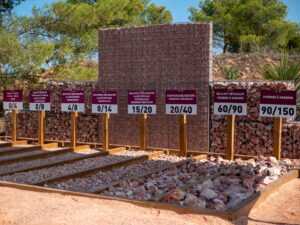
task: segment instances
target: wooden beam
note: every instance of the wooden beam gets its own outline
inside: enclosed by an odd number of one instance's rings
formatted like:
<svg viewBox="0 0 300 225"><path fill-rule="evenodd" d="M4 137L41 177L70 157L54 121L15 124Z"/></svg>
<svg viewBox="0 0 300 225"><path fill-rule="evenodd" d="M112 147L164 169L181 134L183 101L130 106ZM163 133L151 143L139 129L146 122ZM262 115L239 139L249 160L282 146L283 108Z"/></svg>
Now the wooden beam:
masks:
<svg viewBox="0 0 300 225"><path fill-rule="evenodd" d="M235 148L234 150L235 142L235 115L228 115L227 118L227 147L226 158L229 160L234 160Z"/></svg>
<svg viewBox="0 0 300 225"><path fill-rule="evenodd" d="M180 115L179 122L180 123L179 136L180 149L179 154L181 156L187 156L187 118L186 114L182 114L184 115Z"/></svg>
<svg viewBox="0 0 300 225"><path fill-rule="evenodd" d="M40 111L39 110L38 115L39 113L38 118L39 116L38 121L38 125L39 123L38 130L38 144L41 146L45 145L44 144L44 132L45 128L44 124L45 118L45 111Z"/></svg>
<svg viewBox="0 0 300 225"><path fill-rule="evenodd" d="M71 115L71 147L74 151L76 149L77 137L77 122L78 112L72 112Z"/></svg>
<svg viewBox="0 0 300 225"><path fill-rule="evenodd" d="M11 130L12 134L11 132L11 140L12 144L16 143L17 139L17 112L18 114L17 110L13 109L11 115L11 126L12 124Z"/></svg>
<svg viewBox="0 0 300 225"><path fill-rule="evenodd" d="M109 149L109 121L110 117L109 113L104 113L103 116L103 150L108 151Z"/></svg>
<svg viewBox="0 0 300 225"><path fill-rule="evenodd" d="M274 119L273 128L273 152L276 159L280 160L281 158L281 152L282 134L282 119L281 117L277 117Z"/></svg>
<svg viewBox="0 0 300 225"><path fill-rule="evenodd" d="M147 127L147 123L148 115L145 113L141 115L140 120L140 149L145 150L147 149L147 130L148 132Z"/></svg>

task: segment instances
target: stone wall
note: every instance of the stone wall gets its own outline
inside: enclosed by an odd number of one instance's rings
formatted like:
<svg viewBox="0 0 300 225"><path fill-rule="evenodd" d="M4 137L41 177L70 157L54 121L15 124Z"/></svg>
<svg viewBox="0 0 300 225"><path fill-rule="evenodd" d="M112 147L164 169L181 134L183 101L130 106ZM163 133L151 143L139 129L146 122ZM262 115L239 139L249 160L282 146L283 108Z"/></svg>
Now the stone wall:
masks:
<svg viewBox="0 0 300 225"><path fill-rule="evenodd" d="M98 88L103 89L117 90L119 97L119 114L114 117L111 121L112 127L111 131L112 135L112 141L115 143L137 145L139 140L138 133L138 125L137 116L127 115L127 90L156 90L157 94L157 115L150 116L149 123L149 142L150 146L171 148L178 148L178 116L165 115L165 91L168 89L196 89L198 98L198 115L189 117L188 121L189 125L188 131L189 135L188 145L189 149L198 150L208 150L209 130L209 82L211 78L211 72L212 60L211 52L212 28L211 24L180 24L178 25L162 25L146 27L114 29L105 29L99 31L99 75Z"/></svg>
<svg viewBox="0 0 300 225"><path fill-rule="evenodd" d="M261 154L268 155L272 155L273 145L273 118L263 118L259 117L259 111L260 91L269 89L284 90L288 89L293 91L294 87L292 83L256 81L258 82L214 82L211 86L211 96L213 96L213 88L243 88L247 89L247 93L248 115L236 117L236 153L251 155L257 155ZM300 123L294 122L289 122L284 120L283 134L282 139L282 153L283 157L296 158L300 158ZM227 124L224 116L213 115L213 98L211 98L211 118L210 141L211 146L210 150L214 152L225 152L226 146L226 128Z"/></svg>

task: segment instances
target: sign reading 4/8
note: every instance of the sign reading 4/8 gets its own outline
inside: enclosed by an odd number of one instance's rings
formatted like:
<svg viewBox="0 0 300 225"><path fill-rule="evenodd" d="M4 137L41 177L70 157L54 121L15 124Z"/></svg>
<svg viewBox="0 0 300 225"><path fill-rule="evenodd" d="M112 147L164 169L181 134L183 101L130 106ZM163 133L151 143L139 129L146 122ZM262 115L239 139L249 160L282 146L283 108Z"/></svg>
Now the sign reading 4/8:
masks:
<svg viewBox="0 0 300 225"><path fill-rule="evenodd" d="M29 107L32 112L33 111L50 111L51 107L50 106L50 92L46 90L37 90L35 91L31 91L29 97L29 102L30 100Z"/></svg>
<svg viewBox="0 0 300 225"><path fill-rule="evenodd" d="M296 113L296 91L280 91L266 90L262 90L261 92L260 109L260 116L265 117L277 117L288 118L292 119L295 117Z"/></svg>
<svg viewBox="0 0 300 225"><path fill-rule="evenodd" d="M247 113L247 102L246 104L247 98L247 93L245 89L236 89L232 90L224 89L214 89L214 114L217 115L246 115Z"/></svg>
<svg viewBox="0 0 300 225"><path fill-rule="evenodd" d="M117 92L115 91L93 91L92 96L92 113L110 113L115 114L113 113L118 113L117 96Z"/></svg>
<svg viewBox="0 0 300 225"><path fill-rule="evenodd" d="M82 91L63 91L61 94L61 111L66 112L85 112L84 96L84 92Z"/></svg>
<svg viewBox="0 0 300 225"><path fill-rule="evenodd" d="M23 95L22 90L6 90L4 91L3 102L3 106L4 110L23 110Z"/></svg>

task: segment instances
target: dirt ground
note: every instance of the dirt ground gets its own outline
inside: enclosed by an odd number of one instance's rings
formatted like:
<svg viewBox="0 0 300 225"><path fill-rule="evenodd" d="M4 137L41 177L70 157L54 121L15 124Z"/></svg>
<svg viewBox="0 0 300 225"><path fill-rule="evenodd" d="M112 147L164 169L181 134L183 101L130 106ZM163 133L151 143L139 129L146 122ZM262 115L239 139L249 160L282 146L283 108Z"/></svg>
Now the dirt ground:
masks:
<svg viewBox="0 0 300 225"><path fill-rule="evenodd" d="M6 187L0 187L0 225L40 225L44 224L51 225L113 225L187 225L205 224L220 225L233 224L222 219L210 216L199 215L181 214L166 210L148 209L135 205L123 202L101 199L91 199L82 197L63 195L55 193L40 193L31 191L27 191ZM286 224L293 225L300 224L300 179L292 181L280 188L278 192L273 194L262 204L251 212L249 218L242 218L235 222L235 224L264 225L277 224L281 225Z"/></svg>

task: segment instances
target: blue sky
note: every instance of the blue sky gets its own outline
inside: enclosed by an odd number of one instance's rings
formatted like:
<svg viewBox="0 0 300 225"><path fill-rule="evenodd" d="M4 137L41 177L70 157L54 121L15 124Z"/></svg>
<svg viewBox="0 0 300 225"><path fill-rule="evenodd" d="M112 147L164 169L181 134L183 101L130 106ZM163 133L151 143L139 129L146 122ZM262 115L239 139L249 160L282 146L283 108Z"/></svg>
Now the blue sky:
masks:
<svg viewBox="0 0 300 225"><path fill-rule="evenodd" d="M191 6L197 6L199 1L200 0L153 0L151 1L157 4L166 6L172 13L174 18L174 22L188 22L188 15L189 17L188 8ZM35 6L40 7L46 4L49 4L58 0L26 0L26 1L17 7L15 11L18 15L30 15L32 7ZM288 19L294 21L296 21L300 23L300 0L283 0L283 1L288 7Z"/></svg>

